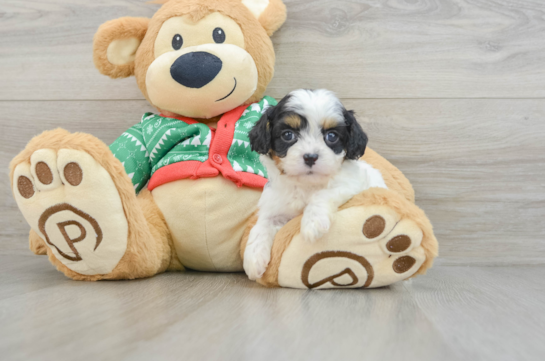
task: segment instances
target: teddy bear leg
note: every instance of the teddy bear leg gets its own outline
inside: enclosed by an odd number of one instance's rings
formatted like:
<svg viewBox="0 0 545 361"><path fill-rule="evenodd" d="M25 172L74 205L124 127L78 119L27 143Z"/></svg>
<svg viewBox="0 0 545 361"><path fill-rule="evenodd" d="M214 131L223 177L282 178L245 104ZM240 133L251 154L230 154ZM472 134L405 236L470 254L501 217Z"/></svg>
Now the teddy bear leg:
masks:
<svg viewBox="0 0 545 361"><path fill-rule="evenodd" d="M315 243L311 244L303 240L299 233L301 217L295 218L280 230L275 239L271 254L271 260L266 272L258 282L268 287L317 288L337 288L380 287L424 273L432 264L438 248L431 224L422 210L397 192L385 189L373 188L356 196L340 208L333 218L330 231Z"/></svg>
<svg viewBox="0 0 545 361"><path fill-rule="evenodd" d="M160 272L167 271L184 271L185 269L178 258L174 247L173 238L167 223L161 211L157 205L151 193L148 189L144 189L137 195L137 200L144 215L151 234L151 238L153 241L151 245L156 249L154 251L157 255L157 259L161 261L159 267ZM145 253L150 250L144 248ZM144 243L141 247L145 247Z"/></svg>
<svg viewBox="0 0 545 361"><path fill-rule="evenodd" d="M171 264L171 251L167 226L160 221L162 217L148 192L143 194L137 199L130 180L121 164L112 154L106 145L91 135L80 133L72 133L60 129L44 133L34 138L12 162L10 175L13 193L19 207L35 234L31 233L31 246L35 252L43 252L40 244L45 244L50 261L68 277L79 280L124 279L147 277L165 271Z"/></svg>

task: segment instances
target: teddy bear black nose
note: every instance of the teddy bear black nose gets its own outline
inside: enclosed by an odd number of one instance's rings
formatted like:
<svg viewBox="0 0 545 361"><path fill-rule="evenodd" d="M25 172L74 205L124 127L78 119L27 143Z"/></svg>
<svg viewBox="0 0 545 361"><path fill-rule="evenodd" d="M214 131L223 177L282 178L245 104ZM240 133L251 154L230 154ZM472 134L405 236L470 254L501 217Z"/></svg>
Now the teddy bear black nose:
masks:
<svg viewBox="0 0 545 361"><path fill-rule="evenodd" d="M191 88L201 88L212 81L222 69L222 63L221 59L214 55L206 52L192 52L180 56L172 65L170 70L172 78L177 82L186 87Z"/></svg>

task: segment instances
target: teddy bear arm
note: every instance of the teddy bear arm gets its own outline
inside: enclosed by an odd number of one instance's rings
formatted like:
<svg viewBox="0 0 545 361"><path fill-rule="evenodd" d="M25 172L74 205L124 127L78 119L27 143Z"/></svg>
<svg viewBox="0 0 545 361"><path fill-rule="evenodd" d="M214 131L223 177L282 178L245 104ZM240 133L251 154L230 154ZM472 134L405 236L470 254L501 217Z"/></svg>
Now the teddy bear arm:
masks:
<svg viewBox="0 0 545 361"><path fill-rule="evenodd" d="M142 125L139 123L130 128L114 141L109 147L112 153L122 164L126 173L130 179L137 194L141 191L150 179L152 169L149 157L150 155L147 148L143 133Z"/></svg>
<svg viewBox="0 0 545 361"><path fill-rule="evenodd" d="M415 192L410 182L400 170L372 149L367 148L362 159L372 166L374 168L380 171L386 184L389 189L398 193L413 204L415 200Z"/></svg>

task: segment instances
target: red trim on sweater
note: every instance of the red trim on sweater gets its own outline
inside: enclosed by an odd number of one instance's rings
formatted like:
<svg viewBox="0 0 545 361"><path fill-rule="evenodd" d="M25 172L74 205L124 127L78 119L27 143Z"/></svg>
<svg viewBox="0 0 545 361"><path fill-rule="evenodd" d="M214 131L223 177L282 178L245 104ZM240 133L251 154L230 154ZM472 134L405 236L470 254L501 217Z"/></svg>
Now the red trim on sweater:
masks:
<svg viewBox="0 0 545 361"><path fill-rule="evenodd" d="M227 113L219 120L216 131L216 138L215 142L211 144L209 155L209 159L212 165L221 172L224 177L236 183L238 187L243 185L241 177L239 177L233 169L231 164L227 158L228 153L233 141L235 128L235 124L240 118L247 106L240 106ZM221 162L216 162L217 155L221 156Z"/></svg>
<svg viewBox="0 0 545 361"><path fill-rule="evenodd" d="M190 178L193 179L215 177L221 173L225 178L234 182L238 187L245 186L257 188L263 188L267 182L266 178L251 173L234 171L227 157L229 151L234 137L235 124L241 118L242 114L249 106L245 105L236 108L224 114L219 121L215 130L211 128L212 133L211 142L208 159L204 162L194 161L185 161L171 164L158 169L152 176L148 184L148 188L150 191L163 184L177 180ZM189 124L199 123L193 119L182 117L178 117L174 118Z"/></svg>

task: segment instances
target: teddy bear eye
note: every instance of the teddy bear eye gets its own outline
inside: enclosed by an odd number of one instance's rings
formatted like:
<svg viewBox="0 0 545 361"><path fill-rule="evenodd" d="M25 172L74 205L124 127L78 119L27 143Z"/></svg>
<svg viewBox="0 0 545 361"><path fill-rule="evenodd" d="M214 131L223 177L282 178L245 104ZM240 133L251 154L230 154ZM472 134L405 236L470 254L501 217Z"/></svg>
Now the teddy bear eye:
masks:
<svg viewBox="0 0 545 361"><path fill-rule="evenodd" d="M183 39L181 35L179 34L175 34L172 40L172 46L174 50L178 50L182 47L183 43Z"/></svg>
<svg viewBox="0 0 545 361"><path fill-rule="evenodd" d="M221 28L218 27L213 30L213 39L215 42L216 43L222 43L225 41L226 37L224 30Z"/></svg>

